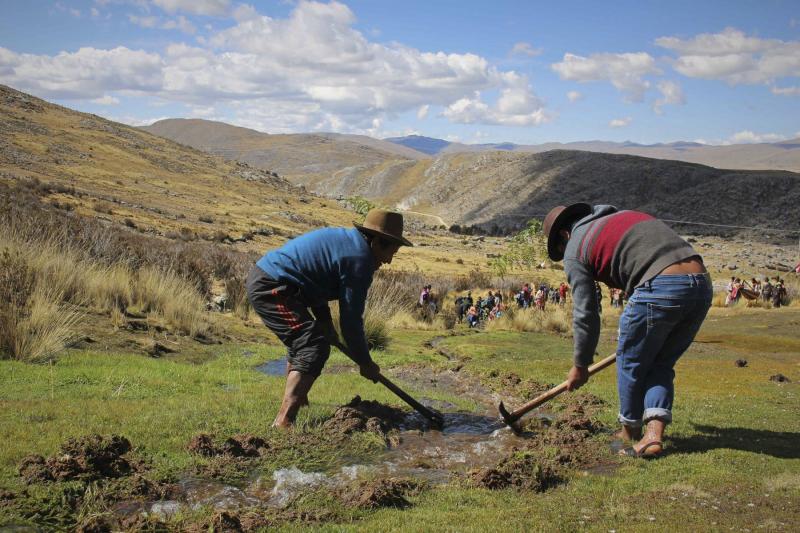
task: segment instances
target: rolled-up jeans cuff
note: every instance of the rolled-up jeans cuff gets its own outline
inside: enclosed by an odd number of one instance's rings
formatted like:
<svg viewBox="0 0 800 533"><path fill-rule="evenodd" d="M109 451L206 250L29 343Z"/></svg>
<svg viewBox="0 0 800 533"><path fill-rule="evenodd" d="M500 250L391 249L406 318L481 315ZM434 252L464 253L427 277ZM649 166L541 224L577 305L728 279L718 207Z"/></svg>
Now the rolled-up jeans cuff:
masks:
<svg viewBox="0 0 800 533"><path fill-rule="evenodd" d="M646 408L643 415L643 419L646 423L654 419L658 419L662 421L667 424L672 423L672 414L670 410L662 408Z"/></svg>
<svg viewBox="0 0 800 533"><path fill-rule="evenodd" d="M619 414L618 417L619 422L626 426L631 427L641 427L643 424L642 420L637 420L629 419L625 417L621 414Z"/></svg>

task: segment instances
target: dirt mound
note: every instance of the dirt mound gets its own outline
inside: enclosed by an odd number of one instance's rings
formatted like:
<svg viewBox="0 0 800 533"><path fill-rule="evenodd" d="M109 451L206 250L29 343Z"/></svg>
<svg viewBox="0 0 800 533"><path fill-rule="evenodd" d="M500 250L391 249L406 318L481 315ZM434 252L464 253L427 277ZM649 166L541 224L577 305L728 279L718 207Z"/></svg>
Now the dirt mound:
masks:
<svg viewBox="0 0 800 533"><path fill-rule="evenodd" d="M790 383L791 381L789 378L782 374L778 373L770 377L770 381L778 383Z"/></svg>
<svg viewBox="0 0 800 533"><path fill-rule="evenodd" d="M506 396L515 396L524 401L529 400L537 396L550 389L553 386L528 379L524 379L512 372L506 372L504 373L493 370L488 373L490 387L501 392Z"/></svg>
<svg viewBox="0 0 800 533"><path fill-rule="evenodd" d="M344 493L341 500L348 506L361 509L373 509L385 507L403 508L408 507L410 503L405 496L418 494L421 489L421 484L415 480L407 479L389 478L362 482L352 490Z"/></svg>
<svg viewBox="0 0 800 533"><path fill-rule="evenodd" d="M743 359L737 359L735 362L735 366L741 368L746 367L748 363L747 360Z"/></svg>
<svg viewBox="0 0 800 533"><path fill-rule="evenodd" d="M474 470L468 473L468 477L472 485L494 490L510 487L537 492L542 492L562 482L563 478L556 469L545 461L537 458L534 452L527 451L523 452L517 452L500 461L496 467Z"/></svg>
<svg viewBox="0 0 800 533"><path fill-rule="evenodd" d="M91 435L69 440L61 445L60 453L46 459L39 455L31 455L22 459L17 470L27 483L33 483L49 481L58 481L81 480L88 481L106 478L116 478L129 474L139 466L124 457L131 449L131 444L125 437L114 435L108 436Z"/></svg>
<svg viewBox="0 0 800 533"><path fill-rule="evenodd" d="M386 438L388 432L399 427L405 417L405 411L371 400L363 401L359 396L355 396L349 403L338 408L332 417L325 422L323 427L331 432L343 435L364 431L374 433L382 437Z"/></svg>
<svg viewBox="0 0 800 533"><path fill-rule="evenodd" d="M263 439L254 435L248 434L239 434L227 439L220 445L215 444L213 435L203 433L194 437L187 446L188 452L198 455L209 457L226 456L230 457L243 458L260 457L268 451L269 447L268 443Z"/></svg>
<svg viewBox="0 0 800 533"><path fill-rule="evenodd" d="M224 511L214 515L211 520L211 530L220 533L239 533L243 531L241 522L238 516Z"/></svg>

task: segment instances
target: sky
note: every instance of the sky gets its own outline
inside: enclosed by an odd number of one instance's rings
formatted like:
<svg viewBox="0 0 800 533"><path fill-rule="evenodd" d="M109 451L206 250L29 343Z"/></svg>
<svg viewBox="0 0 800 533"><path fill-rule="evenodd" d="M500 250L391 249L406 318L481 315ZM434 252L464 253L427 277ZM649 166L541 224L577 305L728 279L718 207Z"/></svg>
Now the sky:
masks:
<svg viewBox="0 0 800 533"><path fill-rule="evenodd" d="M66 106L137 126L168 118L199 118L217 120L270 133L335 132L369 135L378 138L416 134L468 143L512 142L522 144L600 140L649 144L682 140L713 144L773 142L800 137L800 0L663 1L659 0L577 1L365 0L321 2L279 0L245 3L234 0L2 0L3 15L0 19L0 83Z"/></svg>

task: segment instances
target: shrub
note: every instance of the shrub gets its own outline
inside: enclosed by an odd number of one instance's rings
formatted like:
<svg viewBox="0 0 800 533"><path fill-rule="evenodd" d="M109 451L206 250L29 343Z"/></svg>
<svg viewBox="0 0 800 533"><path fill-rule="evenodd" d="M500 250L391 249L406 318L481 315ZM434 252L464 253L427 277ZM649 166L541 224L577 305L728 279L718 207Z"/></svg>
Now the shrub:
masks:
<svg viewBox="0 0 800 533"><path fill-rule="evenodd" d="M208 223L210 224L214 222L213 218L207 215L200 215L198 218L199 221L204 223Z"/></svg>

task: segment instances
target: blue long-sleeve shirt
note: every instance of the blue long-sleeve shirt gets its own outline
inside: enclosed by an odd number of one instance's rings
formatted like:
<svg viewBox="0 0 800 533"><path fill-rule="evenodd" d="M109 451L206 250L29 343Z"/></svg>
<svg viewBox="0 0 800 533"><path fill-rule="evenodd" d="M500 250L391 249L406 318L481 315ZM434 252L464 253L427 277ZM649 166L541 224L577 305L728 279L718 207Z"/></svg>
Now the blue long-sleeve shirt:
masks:
<svg viewBox="0 0 800 533"><path fill-rule="evenodd" d="M301 300L314 310L323 309L327 312L329 301L339 300L341 330L345 342L354 358L362 364L371 360L364 331L363 316L367 295L376 267L374 258L364 236L355 228L324 228L307 233L289 241L279 248L268 252L256 264L272 279L299 287Z"/></svg>

